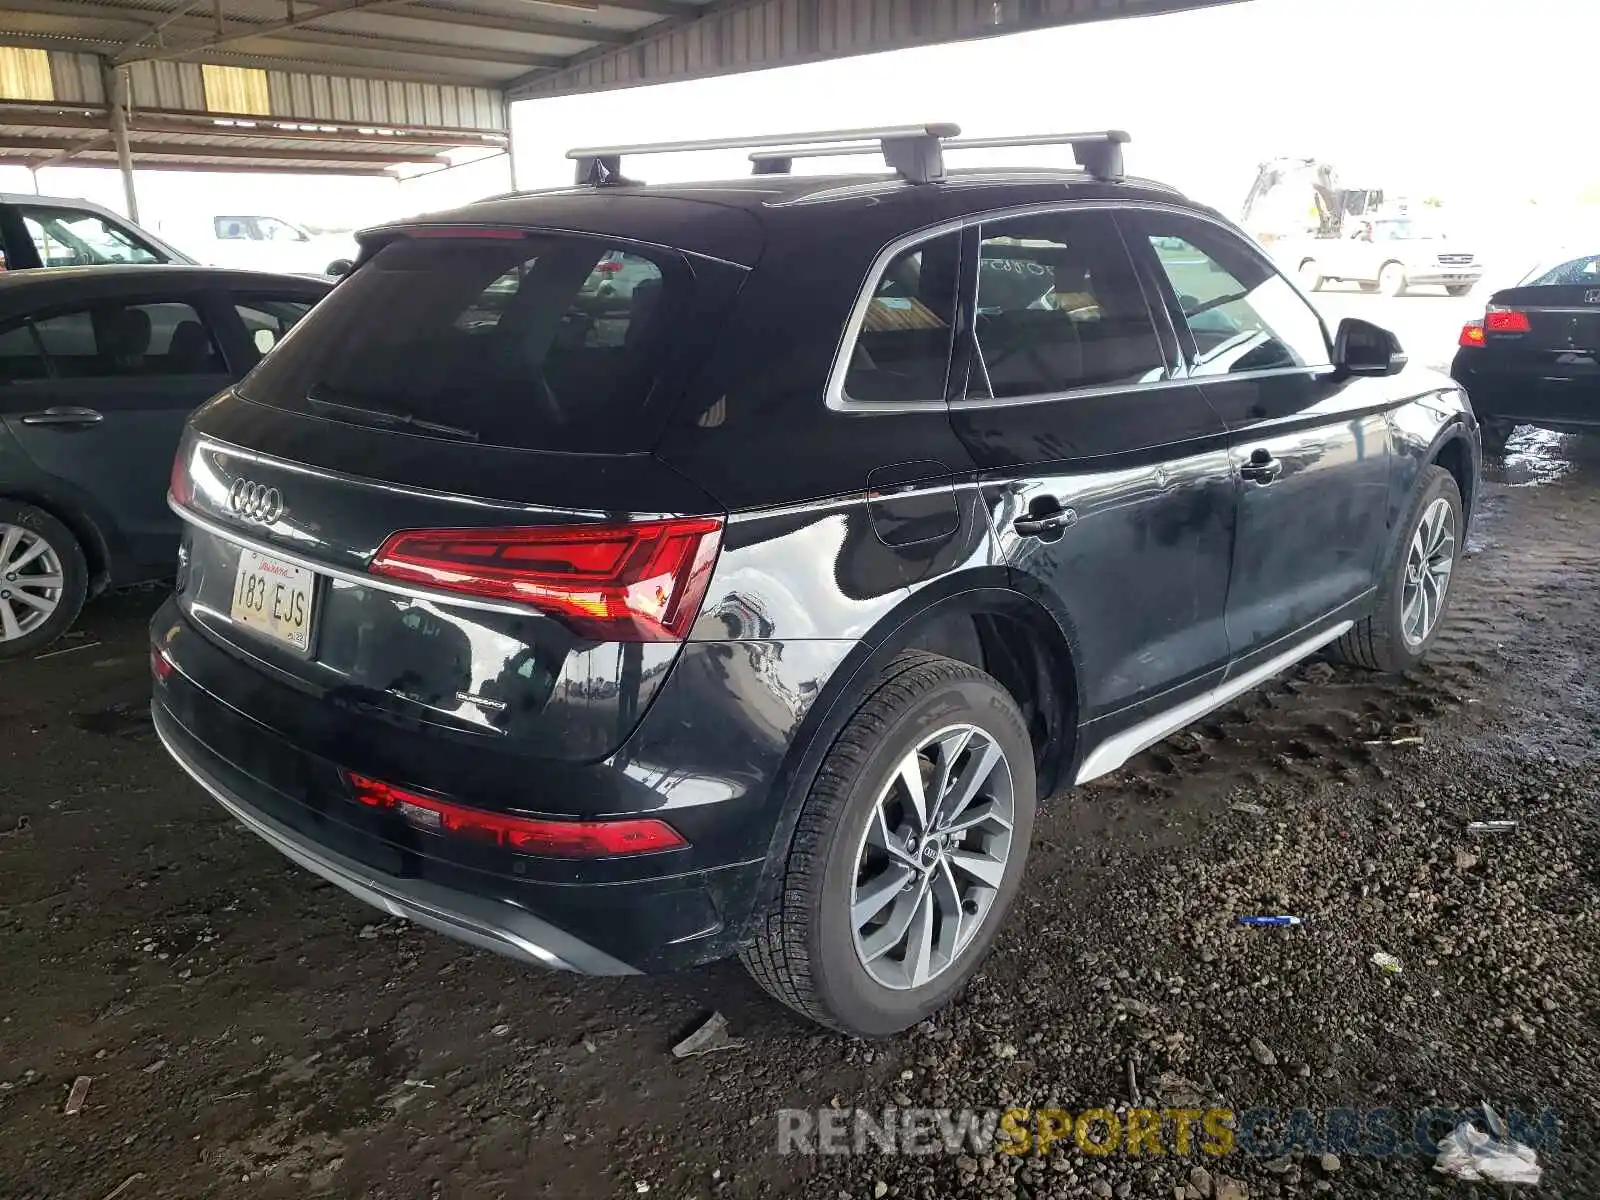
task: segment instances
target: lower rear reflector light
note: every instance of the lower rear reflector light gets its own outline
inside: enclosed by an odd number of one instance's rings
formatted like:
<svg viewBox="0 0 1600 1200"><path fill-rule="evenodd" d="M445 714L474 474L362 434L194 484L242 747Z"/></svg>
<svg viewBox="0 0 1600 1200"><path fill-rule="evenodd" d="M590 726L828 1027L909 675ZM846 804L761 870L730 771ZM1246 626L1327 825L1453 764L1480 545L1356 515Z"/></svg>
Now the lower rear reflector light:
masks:
<svg viewBox="0 0 1600 1200"><path fill-rule="evenodd" d="M525 604L557 618L582 635L610 641L683 641L698 615L721 542L723 520L712 516L658 521L517 528L405 530L388 537L368 568L373 575L423 584L439 590Z"/></svg>
<svg viewBox="0 0 1600 1200"><path fill-rule="evenodd" d="M596 821L539 820L506 815L449 803L347 771L345 777L357 802L368 807L395 811L411 825L427 833L457 837L531 855L567 858L596 858L643 854L686 847L689 843L667 823L653 819L627 819Z"/></svg>

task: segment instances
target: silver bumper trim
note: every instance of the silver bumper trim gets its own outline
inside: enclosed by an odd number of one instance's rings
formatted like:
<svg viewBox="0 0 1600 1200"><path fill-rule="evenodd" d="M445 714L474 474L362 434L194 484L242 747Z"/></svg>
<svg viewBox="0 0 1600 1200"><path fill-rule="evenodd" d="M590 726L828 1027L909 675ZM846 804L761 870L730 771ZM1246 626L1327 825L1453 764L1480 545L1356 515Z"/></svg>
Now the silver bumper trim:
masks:
<svg viewBox="0 0 1600 1200"><path fill-rule="evenodd" d="M384 875L314 843L282 824L250 808L177 747L169 727L171 720L156 703L151 709L157 734L172 758L232 816L286 857L371 906L465 943L546 968L609 976L640 974L637 970L511 903L479 897L425 881Z"/></svg>

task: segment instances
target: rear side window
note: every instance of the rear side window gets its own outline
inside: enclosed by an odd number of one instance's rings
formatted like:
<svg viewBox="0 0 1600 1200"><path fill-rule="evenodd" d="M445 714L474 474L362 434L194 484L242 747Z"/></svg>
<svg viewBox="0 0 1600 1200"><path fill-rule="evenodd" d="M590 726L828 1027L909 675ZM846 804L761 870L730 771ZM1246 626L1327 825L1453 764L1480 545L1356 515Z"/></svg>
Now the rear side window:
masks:
<svg viewBox="0 0 1600 1200"><path fill-rule="evenodd" d="M1132 263L1111 218L1105 212L1045 215L983 224L981 232L976 326L979 355L969 382L969 397L1000 398L1046 395L1086 388L1159 381L1167 375L1165 357Z"/></svg>
<svg viewBox="0 0 1600 1200"><path fill-rule="evenodd" d="M875 284L849 362L844 388L849 399L870 403L943 402L952 345L953 318L959 284L960 236L950 233L907 250L892 258Z"/></svg>
<svg viewBox="0 0 1600 1200"><path fill-rule="evenodd" d="M108 302L47 315L0 332L0 379L13 380L32 378L94 379L223 374L228 370L212 335L197 310L187 302Z"/></svg>
<svg viewBox="0 0 1600 1200"><path fill-rule="evenodd" d="M418 432L522 448L555 448L597 444L627 449L649 434L629 420L643 406L671 347L673 315L683 310L690 282L681 262L579 236L520 236L489 238L404 238L392 243L339 285L243 383L239 391L250 399L280 407L412 428Z"/></svg>
<svg viewBox="0 0 1600 1200"><path fill-rule="evenodd" d="M235 309L245 326L246 332L256 350L263 355L270 351L312 307L312 301L249 296L236 298Z"/></svg>

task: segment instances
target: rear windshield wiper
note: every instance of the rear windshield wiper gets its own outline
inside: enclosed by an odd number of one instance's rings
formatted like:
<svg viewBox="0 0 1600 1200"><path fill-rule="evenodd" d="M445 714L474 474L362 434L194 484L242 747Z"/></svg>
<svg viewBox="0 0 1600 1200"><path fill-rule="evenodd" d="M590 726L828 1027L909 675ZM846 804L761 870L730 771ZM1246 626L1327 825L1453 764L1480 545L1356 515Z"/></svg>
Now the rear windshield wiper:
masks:
<svg viewBox="0 0 1600 1200"><path fill-rule="evenodd" d="M458 440L474 442L480 441L480 434L474 430L426 420L407 414L331 400L309 395L306 400L313 408L346 418L356 423L392 427L403 427Z"/></svg>

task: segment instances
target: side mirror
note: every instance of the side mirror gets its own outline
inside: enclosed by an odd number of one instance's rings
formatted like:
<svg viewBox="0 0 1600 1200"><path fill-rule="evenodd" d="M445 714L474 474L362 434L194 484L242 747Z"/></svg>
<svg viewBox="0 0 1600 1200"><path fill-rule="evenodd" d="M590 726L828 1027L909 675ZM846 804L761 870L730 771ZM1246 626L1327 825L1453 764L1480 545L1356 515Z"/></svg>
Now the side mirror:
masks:
<svg viewBox="0 0 1600 1200"><path fill-rule="evenodd" d="M326 269L326 274L331 277L340 278L350 273L354 268L354 264L350 259L340 258L329 263Z"/></svg>
<svg viewBox="0 0 1600 1200"><path fill-rule="evenodd" d="M1333 357L1334 365L1350 375L1387 377L1399 374L1409 361L1396 336L1384 328L1357 318L1344 318L1336 332Z"/></svg>

